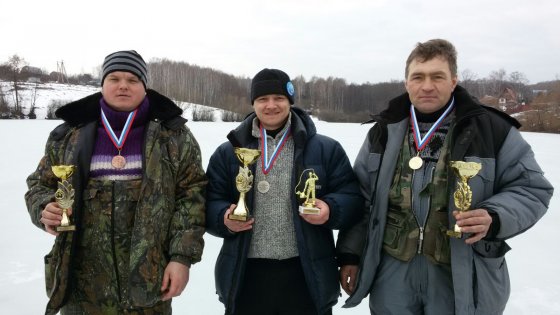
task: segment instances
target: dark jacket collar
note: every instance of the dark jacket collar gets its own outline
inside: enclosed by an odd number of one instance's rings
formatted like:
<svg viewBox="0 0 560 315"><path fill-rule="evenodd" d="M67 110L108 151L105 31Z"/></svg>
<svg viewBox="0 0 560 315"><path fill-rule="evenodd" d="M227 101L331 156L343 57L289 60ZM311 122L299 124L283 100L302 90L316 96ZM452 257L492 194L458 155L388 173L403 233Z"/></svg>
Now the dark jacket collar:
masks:
<svg viewBox="0 0 560 315"><path fill-rule="evenodd" d="M292 115L291 122L291 131L296 147L304 146L308 139L316 134L316 128L310 116L303 110L292 105L291 110ZM253 120L257 115L253 112L246 117L240 125L230 132L227 137L234 147L250 147L250 144L254 142L254 137L252 137L252 124Z"/></svg>
<svg viewBox="0 0 560 315"><path fill-rule="evenodd" d="M72 126L77 126L98 120L100 116L100 106L99 102L102 97L101 91L63 106L55 112L56 116L62 119ZM150 104L148 116L150 120L161 120L165 122L174 121L178 122L176 118L181 118L181 125L185 123L187 120L181 117L183 110L176 105L172 100L154 90L148 89L147 92L147 96Z"/></svg>
<svg viewBox="0 0 560 315"><path fill-rule="evenodd" d="M507 114L488 106L484 105L468 93L466 89L458 85L453 92L455 99L455 114L458 121L469 117L482 114L488 111L494 112L508 121L512 125L519 129L520 123L515 119ZM410 100L408 92L390 100L388 108L377 115L373 115L371 120L365 123L373 122L395 123L408 117L410 108Z"/></svg>

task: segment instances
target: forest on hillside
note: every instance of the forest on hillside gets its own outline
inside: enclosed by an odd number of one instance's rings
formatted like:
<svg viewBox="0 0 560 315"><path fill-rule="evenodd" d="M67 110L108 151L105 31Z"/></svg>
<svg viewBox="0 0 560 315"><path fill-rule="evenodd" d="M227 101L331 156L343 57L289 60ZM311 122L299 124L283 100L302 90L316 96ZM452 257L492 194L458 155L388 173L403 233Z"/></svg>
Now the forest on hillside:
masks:
<svg viewBox="0 0 560 315"><path fill-rule="evenodd" d="M530 85L524 74L516 71L508 73L503 69L492 71L487 77L479 78L477 74L467 69L459 73L459 84L484 103L511 114L518 113L517 118L523 122L526 130L553 132L560 133L560 79ZM205 105L236 113L241 117L252 111L249 98L251 78L231 75L215 69L167 59L155 59L148 63L149 87L179 101ZM333 77L323 78L314 76L310 78L292 74L292 81L296 90L295 101L296 105L307 110L321 120L335 122L364 122L371 114L375 114L385 109L389 100L405 91L403 81L393 80L386 82L357 84L348 82L342 78ZM5 96L8 92L17 94L18 82L30 81L41 82L60 81L76 84L90 84L99 85L99 75L83 74L70 76L59 72L47 72L39 68L27 65L24 58L15 55L5 62L0 61L0 79L14 82L12 91L0 91L0 116L11 118L24 117L27 113L18 112L17 96L14 102ZM10 111L10 115L2 114Z"/></svg>

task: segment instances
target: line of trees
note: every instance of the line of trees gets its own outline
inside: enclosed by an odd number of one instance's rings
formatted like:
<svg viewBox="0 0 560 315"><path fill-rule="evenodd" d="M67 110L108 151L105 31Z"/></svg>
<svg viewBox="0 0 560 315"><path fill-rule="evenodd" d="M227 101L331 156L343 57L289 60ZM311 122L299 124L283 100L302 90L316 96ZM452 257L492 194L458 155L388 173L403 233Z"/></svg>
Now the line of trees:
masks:
<svg viewBox="0 0 560 315"><path fill-rule="evenodd" d="M300 75L292 78L295 89L295 102L297 106L304 108L325 121L359 122L367 120L370 114L380 113L386 107L389 100L405 92L404 81L393 80L389 82L356 84L348 84L345 79L333 77L323 78L313 76L309 81ZM250 78L244 77L238 77L213 69L165 59L150 60L149 67L150 83L151 87L179 100L193 103L202 104L238 113L244 115L251 111L249 96L250 90ZM488 95L498 97L506 87L515 90L523 102L529 104L534 97L533 92L536 85L530 85L525 75L516 71L508 74L504 69L493 71L488 77L479 79L476 74L467 69L460 73L460 84L468 90L474 96L481 99Z"/></svg>
<svg viewBox="0 0 560 315"><path fill-rule="evenodd" d="M209 106L235 112L247 112L251 110L248 98L248 92L250 85L250 80L247 78L236 77L214 69L201 67L183 62L178 62L165 59L157 59L149 62L148 66L149 80L149 86L154 89L177 100Z"/></svg>
<svg viewBox="0 0 560 315"><path fill-rule="evenodd" d="M252 111L250 104L250 78L235 76L214 69L166 59L155 59L148 62L149 74L149 86L176 100L209 106L244 115ZM296 91L295 99L296 105L311 112L322 120L329 121L360 122L368 119L369 115L378 113L386 107L389 100L405 92L403 81L394 81L380 83L348 84L345 79L334 77L322 78L314 76L307 81L302 75L291 77ZM535 90L553 91L557 85L550 84L543 87L542 83L531 86L524 74L516 71L508 73L503 68L492 72L485 78L478 78L476 74L467 69L460 72L460 84L476 97L481 99L489 95L498 98L505 88L514 89L525 104L530 104L535 97ZM19 90L18 82L29 79L29 73L21 70L28 65L24 59L14 55L6 62L0 66L0 79L14 82L12 90L15 96L13 101L12 118L22 118L23 113L18 94ZM70 83L97 83L98 79L88 73L69 77ZM0 111L4 110L11 99L0 91ZM560 98L550 102L545 106L560 106Z"/></svg>
<svg viewBox="0 0 560 315"><path fill-rule="evenodd" d="M150 86L166 95L182 101L210 106L242 114L246 114L253 110L250 105L250 85L251 79L246 77L238 77L213 69L165 59L159 59L148 62ZM388 100L404 92L403 82L396 81L376 84L347 84L345 79L332 77L326 78L313 77L308 82L302 75L292 78L296 93L294 98L297 105L312 112L323 120L332 121L362 121L365 115L379 111L384 107Z"/></svg>

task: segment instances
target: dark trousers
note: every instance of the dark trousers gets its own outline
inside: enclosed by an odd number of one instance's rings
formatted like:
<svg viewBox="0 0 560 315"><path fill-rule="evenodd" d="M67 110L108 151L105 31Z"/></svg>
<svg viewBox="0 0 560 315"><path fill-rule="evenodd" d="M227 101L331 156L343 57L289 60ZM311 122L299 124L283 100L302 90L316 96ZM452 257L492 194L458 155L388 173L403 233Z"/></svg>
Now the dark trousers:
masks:
<svg viewBox="0 0 560 315"><path fill-rule="evenodd" d="M263 259L248 259L244 278L236 305L235 315L318 315L316 310L305 280L299 257L283 260ZM333 314L329 310L325 315Z"/></svg>

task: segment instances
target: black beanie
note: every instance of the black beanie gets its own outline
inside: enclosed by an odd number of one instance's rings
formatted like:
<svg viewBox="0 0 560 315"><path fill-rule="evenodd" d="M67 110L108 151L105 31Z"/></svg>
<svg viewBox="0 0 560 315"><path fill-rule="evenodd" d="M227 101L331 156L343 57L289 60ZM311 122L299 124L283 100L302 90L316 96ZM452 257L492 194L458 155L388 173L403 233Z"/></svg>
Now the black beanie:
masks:
<svg viewBox="0 0 560 315"><path fill-rule="evenodd" d="M294 87L288 75L283 71L276 69L271 69L265 68L256 74L252 80L251 85L251 105L259 97L264 95L275 94L285 95L289 99L290 104L294 105L294 96L295 92Z"/></svg>
<svg viewBox="0 0 560 315"><path fill-rule="evenodd" d="M107 75L112 72L119 71L124 71L129 72L137 76L142 82L145 88L147 84L147 66L140 54L139 54L134 50L128 50L126 51L118 51L113 53L106 56L102 66L102 72L101 85L103 85L104 80Z"/></svg>

